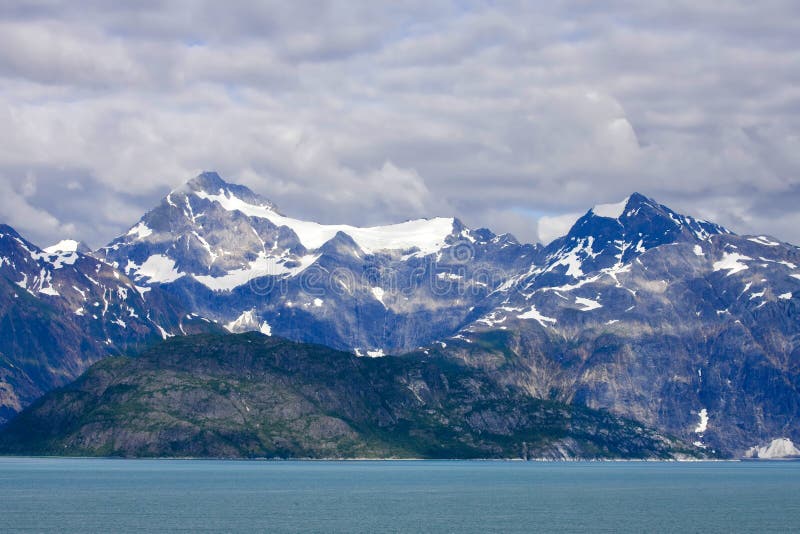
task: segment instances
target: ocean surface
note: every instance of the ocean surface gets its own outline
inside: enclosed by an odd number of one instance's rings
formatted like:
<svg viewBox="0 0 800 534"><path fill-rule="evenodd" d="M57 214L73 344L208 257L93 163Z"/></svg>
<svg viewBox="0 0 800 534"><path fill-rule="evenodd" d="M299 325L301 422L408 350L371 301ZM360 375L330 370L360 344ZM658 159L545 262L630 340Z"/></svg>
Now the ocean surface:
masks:
<svg viewBox="0 0 800 534"><path fill-rule="evenodd" d="M337 462L0 458L0 532L121 532L571 532L788 532L800 530L800 462L638 463L553 463L470 461L359 461Z"/></svg>

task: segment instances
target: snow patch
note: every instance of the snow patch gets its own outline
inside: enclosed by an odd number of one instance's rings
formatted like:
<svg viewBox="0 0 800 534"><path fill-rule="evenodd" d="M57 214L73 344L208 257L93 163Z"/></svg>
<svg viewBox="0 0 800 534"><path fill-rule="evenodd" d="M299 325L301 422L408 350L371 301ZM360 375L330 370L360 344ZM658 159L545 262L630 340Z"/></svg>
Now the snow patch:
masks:
<svg viewBox="0 0 800 534"><path fill-rule="evenodd" d="M78 252L64 252L60 253L51 253L47 261L52 264L54 269L60 269L67 265L74 265L79 258Z"/></svg>
<svg viewBox="0 0 800 534"><path fill-rule="evenodd" d="M700 257L704 256L704 253L701 246L697 244L695 245L694 246L693 251L695 255Z"/></svg>
<svg viewBox="0 0 800 534"><path fill-rule="evenodd" d="M174 337L174 335L167 332L164 328L159 325L155 323L153 323L159 331L159 332L164 340L165 340L171 337ZM96 316L92 316L95 318L96 320Z"/></svg>
<svg viewBox="0 0 800 534"><path fill-rule="evenodd" d="M232 333L239 333L251 331L259 331L261 327L257 318L255 309L251 309L243 312L234 320L224 325L227 330Z"/></svg>
<svg viewBox="0 0 800 534"><path fill-rule="evenodd" d="M749 242L750 241L761 245L773 247L775 246L779 246L780 243L771 241L768 237L764 236L758 236L754 237L748 238Z"/></svg>
<svg viewBox="0 0 800 534"><path fill-rule="evenodd" d="M132 236L136 239L140 240L152 235L153 231L142 221L128 231L126 235Z"/></svg>
<svg viewBox="0 0 800 534"><path fill-rule="evenodd" d="M265 321L263 321L259 328L259 331L263 334L267 336L271 336L272 334L271 326Z"/></svg>
<svg viewBox="0 0 800 534"><path fill-rule="evenodd" d="M594 300L586 298L580 297L576 297L575 300L576 304L581 305L580 311L584 312L594 310L602 307L602 304Z"/></svg>
<svg viewBox="0 0 800 534"><path fill-rule="evenodd" d="M206 275L193 275L194 279L214 291L231 291L235 288L246 284L254 279L266 276L296 275L305 270L320 257L316 255L308 255L300 258L298 267L286 267L284 258L268 256L262 251L254 261L250 262L247 267L229 271L225 275L218 277Z"/></svg>
<svg viewBox="0 0 800 534"><path fill-rule="evenodd" d="M391 225L362 228L348 225L327 225L295 219L281 215L270 206L251 204L224 190L220 190L219 194L213 195L200 190L194 193L200 198L218 203L227 211L239 211L248 216L266 219L278 226L286 226L293 230L305 247L310 250L317 249L330 240L339 232L349 235L365 253L370 253L382 250L408 250L417 247L422 255L436 253L446 245L445 240L453 232L454 218L419 219Z"/></svg>
<svg viewBox="0 0 800 534"><path fill-rule="evenodd" d="M778 296L779 299L785 300L789 300L792 298L792 294L791 292L787 292Z"/></svg>
<svg viewBox="0 0 800 534"><path fill-rule="evenodd" d="M383 349L379 349L375 350L368 350L367 352L367 356L374 358L384 357L385 355Z"/></svg>
<svg viewBox="0 0 800 534"><path fill-rule="evenodd" d="M371 291L375 299L377 300L386 307L385 303L383 302L383 298L385 294L384 290L382 288L378 287L373 287L372 286Z"/></svg>
<svg viewBox="0 0 800 534"><path fill-rule="evenodd" d="M789 438L779 438L771 441L769 445L761 447L755 446L751 448L746 452L745 456L751 458L770 459L774 459L800 456L800 451Z"/></svg>
<svg viewBox="0 0 800 534"><path fill-rule="evenodd" d="M556 323L556 319L548 317L541 315L536 308L532 305L529 311L523 313L517 316L517 318L522 319L533 319L539 322L543 327L548 326L544 323Z"/></svg>
<svg viewBox="0 0 800 534"><path fill-rule="evenodd" d="M709 420L707 408L700 409L699 416L700 420L697 426L695 427L694 432L700 434L704 433L707 429Z"/></svg>
<svg viewBox="0 0 800 534"><path fill-rule="evenodd" d="M44 251L50 254L65 253L77 252L77 250L80 244L77 240L64 239L53 245L44 249Z"/></svg>
<svg viewBox="0 0 800 534"><path fill-rule="evenodd" d="M600 217L604 217L614 219L619 219L622 215L628 202L630 197L628 197L617 203L601 204L594 206L591 211L596 215Z"/></svg>
<svg viewBox="0 0 800 534"><path fill-rule="evenodd" d="M149 283L165 283L172 282L179 279L185 275L177 270L174 260L162 254L150 256L142 265L137 265L129 259L126 269L129 272L133 272L137 278L147 278Z"/></svg>
<svg viewBox="0 0 800 534"><path fill-rule="evenodd" d="M749 257L738 253L733 253L723 252L723 258L713 264L713 270L715 271L726 270L730 272L725 276L730 276L744 270L748 269L748 266L741 262L745 260L753 260Z"/></svg>

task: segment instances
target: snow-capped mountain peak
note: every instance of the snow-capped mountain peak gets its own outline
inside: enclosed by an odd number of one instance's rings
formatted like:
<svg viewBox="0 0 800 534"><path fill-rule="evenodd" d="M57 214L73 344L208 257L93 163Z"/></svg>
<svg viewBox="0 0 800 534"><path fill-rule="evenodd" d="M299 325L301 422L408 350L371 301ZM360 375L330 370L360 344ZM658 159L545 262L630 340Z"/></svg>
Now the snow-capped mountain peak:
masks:
<svg viewBox="0 0 800 534"><path fill-rule="evenodd" d="M433 253L444 247L446 238L453 232L454 218L419 219L391 225L370 227L357 227L349 225L327 225L293 218L282 215L270 204L254 204L237 196L233 191L222 189L216 194L210 194L204 191L198 191L194 193L198 198L219 204L226 211L237 211L247 216L268 220L277 226L290 228L299 238L304 247L310 250L318 249L340 232L348 234L366 254L386 250L406 250L417 248L423 254Z"/></svg>
<svg viewBox="0 0 800 534"><path fill-rule="evenodd" d="M44 251L51 254L62 253L68 253L79 252L85 254L91 251L89 247L82 242L70 239L64 239L51 246L44 248Z"/></svg>
<svg viewBox="0 0 800 534"><path fill-rule="evenodd" d="M174 282L188 275L214 291L230 291L256 278L267 276L292 277L300 274L317 260L323 252L323 246L341 233L353 240L359 255L386 254L406 257L431 255L440 251L460 235L467 236L469 230L452 218L421 219L383 226L359 227L343 224L324 224L293 218L282 214L273 203L243 186L226 183L216 172L204 172L172 191L125 234L100 251L111 263L119 266L141 286Z"/></svg>

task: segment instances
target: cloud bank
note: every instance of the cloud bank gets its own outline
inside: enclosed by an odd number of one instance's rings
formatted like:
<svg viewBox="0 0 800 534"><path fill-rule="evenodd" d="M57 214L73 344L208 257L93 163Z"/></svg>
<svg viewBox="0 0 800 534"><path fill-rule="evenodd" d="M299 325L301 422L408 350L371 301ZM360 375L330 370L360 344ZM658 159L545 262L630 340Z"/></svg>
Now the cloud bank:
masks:
<svg viewBox="0 0 800 534"><path fill-rule="evenodd" d="M714 221L742 233L766 233L800 244L800 5L796 2L607 2L557 2L549 7L523 3L465 2L154 2L89 2L80 10L69 2L4 2L0 9L0 218L44 245L69 236L99 247L121 232L167 191L202 170L213 170L272 199L285 213L326 222L377 224L412 218L455 214L471 226L511 232L524 241L550 240L595 203L617 201L637 190L677 210Z"/></svg>

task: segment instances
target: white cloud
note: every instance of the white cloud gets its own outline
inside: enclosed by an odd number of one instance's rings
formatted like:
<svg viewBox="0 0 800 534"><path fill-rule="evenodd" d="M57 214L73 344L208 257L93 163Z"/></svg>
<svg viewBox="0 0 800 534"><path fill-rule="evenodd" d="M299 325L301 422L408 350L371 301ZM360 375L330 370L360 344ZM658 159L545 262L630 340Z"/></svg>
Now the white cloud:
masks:
<svg viewBox="0 0 800 534"><path fill-rule="evenodd" d="M740 232L768 233L800 243L800 227L793 223L800 194L800 93L796 77L800 13L795 2L649 2L646 6L624 0L598 5L576 2L539 6L417 2L328 4L209 2L106 3L84 14L66 2L41 3L35 8L11 1L0 6L0 124L0 187L14 190L26 209L6 199L0 206L0 220L21 223L42 240L54 241L69 223L93 246L110 240L165 192L201 169L215 169L271 198L288 213L334 223L373 224L420 216L456 215L471 225L518 233L520 238L549 240L573 218L595 204L616 201L637 190L682 211L711 218ZM31 171L36 177L28 194L17 184Z"/></svg>
<svg viewBox="0 0 800 534"><path fill-rule="evenodd" d="M55 217L46 211L31 205L28 198L32 193L30 178L26 178L18 184L20 191L16 190L12 181L8 179L0 180L0 211L4 216L4 223L11 225L25 236L25 232L39 233L43 230L54 235L65 235L65 237L73 237L69 234L75 233L75 227L69 224L65 225Z"/></svg>
<svg viewBox="0 0 800 534"><path fill-rule="evenodd" d="M583 214L581 213L569 213L555 216L542 216L538 221L538 240L544 244L549 243L555 239L566 234L573 225Z"/></svg>

